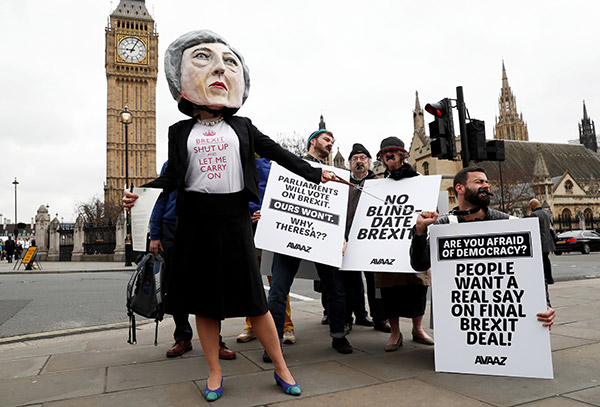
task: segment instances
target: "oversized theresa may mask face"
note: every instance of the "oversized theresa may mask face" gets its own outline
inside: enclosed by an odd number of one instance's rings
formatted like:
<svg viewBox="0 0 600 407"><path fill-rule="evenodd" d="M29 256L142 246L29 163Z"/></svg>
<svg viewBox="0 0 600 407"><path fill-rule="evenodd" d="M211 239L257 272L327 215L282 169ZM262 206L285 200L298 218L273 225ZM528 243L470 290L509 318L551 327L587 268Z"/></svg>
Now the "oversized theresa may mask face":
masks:
<svg viewBox="0 0 600 407"><path fill-rule="evenodd" d="M184 50L181 66L181 80L182 96L194 104L201 106L206 106L213 109L227 108L237 108L241 107L245 87L242 63L228 47L220 43L202 43Z"/></svg>

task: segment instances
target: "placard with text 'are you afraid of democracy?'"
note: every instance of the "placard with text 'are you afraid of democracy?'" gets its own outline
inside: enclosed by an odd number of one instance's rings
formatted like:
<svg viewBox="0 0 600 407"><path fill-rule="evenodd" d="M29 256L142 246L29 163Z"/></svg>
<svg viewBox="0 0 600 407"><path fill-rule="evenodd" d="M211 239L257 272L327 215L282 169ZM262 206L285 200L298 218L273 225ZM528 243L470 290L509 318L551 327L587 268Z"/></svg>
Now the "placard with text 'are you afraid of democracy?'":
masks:
<svg viewBox="0 0 600 407"><path fill-rule="evenodd" d="M445 225L431 225L430 231L433 308L435 336L435 371L553 379L553 372L549 332L537 319L536 314L547 310L538 218L523 219L469 222Z"/></svg>

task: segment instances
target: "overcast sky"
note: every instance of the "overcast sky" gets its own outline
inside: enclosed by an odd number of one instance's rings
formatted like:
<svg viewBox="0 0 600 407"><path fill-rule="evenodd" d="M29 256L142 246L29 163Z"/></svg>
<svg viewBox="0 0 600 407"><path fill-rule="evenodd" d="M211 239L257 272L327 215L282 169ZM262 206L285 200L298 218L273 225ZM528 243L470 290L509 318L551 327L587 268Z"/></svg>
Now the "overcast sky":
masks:
<svg viewBox="0 0 600 407"><path fill-rule="evenodd" d="M183 118L168 90L162 67L164 50L177 36L195 29L210 29L220 34L243 54L250 69L251 85L250 96L238 114L249 117L260 130L274 138L280 133L308 135L317 128L320 113L336 138L336 145L346 158L354 142L362 142L375 156L382 138L399 136L409 148L413 132L412 114L417 90L422 104L446 97L456 98L455 88L461 84L471 117L485 120L487 137L492 138L501 85L501 66L504 59L510 85L517 99L517 106L528 125L530 140L564 143L577 138L584 98L592 120L600 120L600 53L597 46L599 1L406 1L327 1L305 0L301 2L221 0L217 1L146 0L147 7L158 24L160 58L157 91L157 168L167 157L167 126ZM29 222L41 205L49 205L50 214L72 222L76 203L102 195L106 172L106 79L104 65L106 19L119 2L62 0L5 0L0 2L0 33L2 53L0 59L0 214L14 220L14 177L18 179L18 221Z"/></svg>

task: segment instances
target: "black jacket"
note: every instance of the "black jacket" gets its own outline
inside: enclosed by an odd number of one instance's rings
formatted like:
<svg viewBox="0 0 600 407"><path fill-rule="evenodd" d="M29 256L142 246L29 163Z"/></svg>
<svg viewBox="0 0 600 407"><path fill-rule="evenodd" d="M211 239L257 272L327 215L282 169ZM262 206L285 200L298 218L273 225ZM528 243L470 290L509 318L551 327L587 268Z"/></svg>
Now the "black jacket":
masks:
<svg viewBox="0 0 600 407"><path fill-rule="evenodd" d="M320 183L322 169L314 167L285 149L271 139L260 132L247 118L235 116L225 118L225 122L231 126L238 137L240 146L240 154L243 173L244 187L249 202L259 203L258 176L255 161L255 153L263 157L274 161L296 174L301 176L310 181ZM179 191L176 209L177 214L183 194L186 173L188 165L187 138L196 122L195 118L178 122L169 128L168 147L168 164L164 174L156 179L144 185L143 187L162 188L165 192L169 192L177 188Z"/></svg>

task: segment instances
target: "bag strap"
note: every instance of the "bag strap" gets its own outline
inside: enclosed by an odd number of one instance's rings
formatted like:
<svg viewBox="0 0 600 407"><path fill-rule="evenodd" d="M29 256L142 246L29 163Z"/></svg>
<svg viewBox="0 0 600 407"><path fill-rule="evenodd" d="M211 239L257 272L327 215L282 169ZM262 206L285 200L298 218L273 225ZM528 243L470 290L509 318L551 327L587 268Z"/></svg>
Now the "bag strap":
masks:
<svg viewBox="0 0 600 407"><path fill-rule="evenodd" d="M135 316L131 308L131 303L133 291L133 288L137 279L142 272L144 268L145 263L151 258L150 253L141 260L136 269L132 275L128 283L127 288L127 312L130 321L129 326L129 337L127 342L130 344L137 344L136 331L136 327Z"/></svg>
<svg viewBox="0 0 600 407"><path fill-rule="evenodd" d="M162 278L164 267L164 261L163 257L159 254L155 255L153 275L155 287L155 293L158 309L160 310L155 319L155 332L154 345L157 346L158 332L158 326L160 321L162 321L164 313L162 309Z"/></svg>

